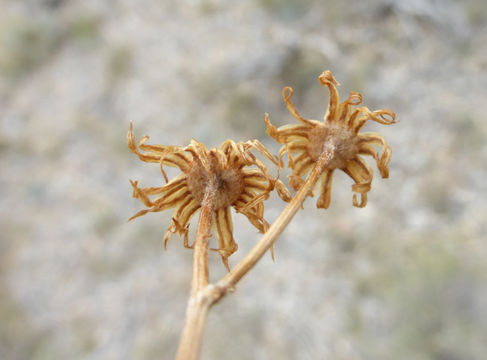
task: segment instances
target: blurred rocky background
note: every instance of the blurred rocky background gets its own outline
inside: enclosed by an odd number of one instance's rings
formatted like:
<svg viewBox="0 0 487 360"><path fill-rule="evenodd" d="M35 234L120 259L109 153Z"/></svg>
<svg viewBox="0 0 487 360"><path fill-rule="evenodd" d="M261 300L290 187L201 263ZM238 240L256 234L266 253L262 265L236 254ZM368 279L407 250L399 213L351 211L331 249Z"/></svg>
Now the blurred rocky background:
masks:
<svg viewBox="0 0 487 360"><path fill-rule="evenodd" d="M139 179L142 186L160 186L163 181L157 165L143 163L127 150L125 136L132 120L137 137L148 134L154 143L186 145L192 137L216 147L225 139L243 140L258 138L277 153L279 147L264 135L263 114L268 111L274 124L296 123L285 108L281 96L282 86L293 86L295 102L304 117L322 119L329 96L316 79L325 68L334 71L343 97L353 90L362 92L367 107L394 109L401 123L388 127L370 123L365 130L381 132L393 148L390 180L375 178L366 209L352 208L351 180L342 173L335 175L331 209L317 210L311 198L276 244L276 263L267 255L230 295L213 309L205 336L202 359L477 360L487 359L487 124L485 105L487 97L487 6L484 0L381 0L359 1L319 0L110 0L0 0L0 359L173 359L183 321L190 281L191 251L183 248L181 240L174 236L165 252L161 240L172 212L147 215L128 224L126 220L144 205L131 198L129 179ZM260 237L243 216L235 215L235 235L241 249L229 260L234 265ZM217 253L210 254L211 278L216 279L226 273ZM272 197L266 205L266 216L271 222L285 205Z"/></svg>

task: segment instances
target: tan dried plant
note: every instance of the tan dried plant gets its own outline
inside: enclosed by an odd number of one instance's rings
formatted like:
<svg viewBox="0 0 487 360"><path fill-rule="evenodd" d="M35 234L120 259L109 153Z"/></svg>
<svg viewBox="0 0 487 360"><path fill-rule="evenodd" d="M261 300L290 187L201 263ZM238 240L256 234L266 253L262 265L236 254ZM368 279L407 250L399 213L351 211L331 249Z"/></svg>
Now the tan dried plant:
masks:
<svg viewBox="0 0 487 360"><path fill-rule="evenodd" d="M382 124L389 125L395 123L395 113L387 109L371 111L366 106L352 108L362 103L362 95L357 92L351 92L348 98L340 104L339 95L336 86L340 84L335 79L330 71L325 71L319 77L320 85L329 87L330 95L328 108L323 122L303 118L291 101L293 90L290 86L283 89L283 97L289 111L302 124L296 125L285 125L279 128L272 125L267 114L264 120L267 126L267 133L283 146L279 155L287 154L289 161L288 165L292 170L289 183L295 190L299 190L304 182L303 176L313 168L327 149L333 147L332 155L324 167L320 175L321 189L317 204L318 208L328 208L331 200L331 189L333 174L337 168L349 175L355 182L351 190L361 195L360 201L353 195L353 205L357 207L364 207L367 203L367 194L370 190L373 176L373 171L360 155L369 155L375 159L382 178L387 178L389 174L388 166L391 156L391 149L380 134L370 132L358 133L369 119ZM374 148L374 144L382 147L382 154L379 154Z"/></svg>
<svg viewBox="0 0 487 360"><path fill-rule="evenodd" d="M212 184L216 190L212 208L212 217L211 226L216 232L218 247L209 249L219 252L224 264L229 271L228 258L239 248L233 236L231 209L246 216L251 223L263 234L270 226L264 218L264 201L275 188L282 199L287 202L291 200L291 194L280 180L271 176L266 165L252 154L251 150L256 150L277 166L278 162L265 146L257 140L236 143L231 140L225 141L220 148L208 150L205 145L193 139L189 145L185 147L147 144L148 136L141 137L137 147L132 125L128 133L128 145L130 150L139 156L142 161L158 163L166 184L160 187L138 188L138 181L130 181L133 188L133 197L141 200L149 208L140 211L128 220L144 215L149 212L158 212L175 208L171 224L164 237L165 247L172 233L177 233L184 237L184 247L193 248L194 244L189 246L188 233L190 220L203 204L205 190ZM169 182L162 165L178 167L183 172ZM154 201L149 198L155 196Z"/></svg>
<svg viewBox="0 0 487 360"><path fill-rule="evenodd" d="M293 90L289 87L283 88L283 97L289 111L302 124L286 125L277 128L272 125L267 114L264 119L267 129L267 134L283 145L278 157L272 155L266 147L257 140L236 143L231 140L225 141L220 147L209 150L202 144L194 140L186 147L147 144L148 136L142 137L137 145L131 124L128 134L128 146L142 161L158 163L166 184L159 187L139 188L137 181L131 181L134 197L140 199L147 208L136 213L131 219L149 213L174 208L173 218L164 238L165 246L171 234L176 233L184 237L184 246L194 249L193 262L192 291L187 306L186 320L176 358L180 360L193 360L199 357L203 333L210 308L235 287L238 282L260 259L268 249L272 251L274 242L302 206L307 196L312 196L317 185L321 180L321 188L317 203L318 208L328 208L330 204L332 177L335 170L340 168L356 182L352 186L354 206L363 207L367 204L367 194L370 190L373 176L372 170L363 159L362 155L371 156L376 162L382 177L386 178L389 174L388 166L391 156L391 149L380 134L359 132L368 120L387 125L395 123L395 114L387 109L371 111L365 106L358 107L362 101L361 93L352 92L346 100L340 103L336 80L329 70L319 76L320 85L328 87L330 94L329 105L323 122L304 119L291 101ZM227 260L238 248L233 236L231 208L244 215L264 235L231 271ZM289 203L270 227L264 218L264 201L274 189L284 201ZM221 279L213 284L209 284L208 250L218 251L229 272ZM292 171L289 183L297 192L292 198L286 187L278 178L284 154L288 156L288 164ZM189 222L199 209L200 214L194 242L190 246L188 236ZM276 166L277 177L271 176L268 167L252 153L254 149ZM175 167L181 169L181 173L169 182L163 165ZM208 247L212 229L215 229L218 247L214 249ZM375 146L380 146L381 152L376 151Z"/></svg>

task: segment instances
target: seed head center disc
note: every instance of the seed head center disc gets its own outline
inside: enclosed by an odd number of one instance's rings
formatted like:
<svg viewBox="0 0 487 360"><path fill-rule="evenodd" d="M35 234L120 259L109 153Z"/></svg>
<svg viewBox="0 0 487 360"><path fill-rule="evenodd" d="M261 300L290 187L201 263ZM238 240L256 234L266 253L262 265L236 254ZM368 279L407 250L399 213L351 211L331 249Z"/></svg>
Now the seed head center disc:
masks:
<svg viewBox="0 0 487 360"><path fill-rule="evenodd" d="M213 167L212 171L209 175L203 166L199 165L191 168L187 174L188 187L194 199L201 204L203 200L204 193L210 181L210 176L212 177L216 188L216 192L214 208L216 210L230 206L239 198L244 188L244 184L243 177L239 169L232 168L222 169L219 165L216 169Z"/></svg>
<svg viewBox="0 0 487 360"><path fill-rule="evenodd" d="M326 144L331 142L335 147L332 160L329 163L328 168L332 169L345 167L346 160L347 161L354 158L358 152L358 148L355 134L345 127L336 125L332 126L320 125L311 130L309 134L308 153L313 161L318 161L325 148Z"/></svg>

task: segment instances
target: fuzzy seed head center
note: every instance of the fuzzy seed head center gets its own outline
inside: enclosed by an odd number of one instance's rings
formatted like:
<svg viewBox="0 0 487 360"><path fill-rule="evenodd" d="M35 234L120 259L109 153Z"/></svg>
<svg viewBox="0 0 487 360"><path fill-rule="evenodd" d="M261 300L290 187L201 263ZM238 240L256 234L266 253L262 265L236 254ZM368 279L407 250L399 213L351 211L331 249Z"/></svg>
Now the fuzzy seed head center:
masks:
<svg viewBox="0 0 487 360"><path fill-rule="evenodd" d="M310 131L308 138L309 141L307 145L309 155L313 161L317 161L325 149L325 145L333 142L335 148L332 159L328 165L329 169L343 168L348 160L353 159L357 154L358 150L357 139L355 135L351 130L339 125L326 126L320 125L322 126L317 126Z"/></svg>
<svg viewBox="0 0 487 360"><path fill-rule="evenodd" d="M202 165L199 164L189 169L187 176L188 187L195 201L200 204L202 203L205 190L210 184L210 176L214 178L212 180L214 183L217 191L214 206L216 210L232 206L240 196L245 186L242 174L239 169L231 168L223 169L220 164L212 164L211 169L211 174L208 174L206 170Z"/></svg>

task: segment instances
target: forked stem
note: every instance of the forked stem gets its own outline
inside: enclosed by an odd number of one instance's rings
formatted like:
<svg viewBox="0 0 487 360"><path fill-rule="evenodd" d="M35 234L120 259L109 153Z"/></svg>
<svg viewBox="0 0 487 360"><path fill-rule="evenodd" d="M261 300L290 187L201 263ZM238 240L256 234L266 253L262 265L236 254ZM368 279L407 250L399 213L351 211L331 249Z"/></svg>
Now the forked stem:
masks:
<svg viewBox="0 0 487 360"><path fill-rule="evenodd" d="M209 310L212 306L233 289L238 282L262 257L272 246L277 238L281 234L312 191L327 165L333 157L335 146L328 143L307 179L291 201L259 241L251 250L230 272L214 285L208 285L208 243L211 226L211 219L215 194L214 188L210 186L207 188L201 210L195 243L193 267L193 279L191 297L188 303L185 326L182 334L177 354L176 360L197 360L199 356L203 334Z"/></svg>

